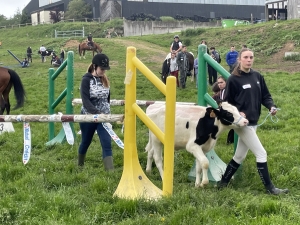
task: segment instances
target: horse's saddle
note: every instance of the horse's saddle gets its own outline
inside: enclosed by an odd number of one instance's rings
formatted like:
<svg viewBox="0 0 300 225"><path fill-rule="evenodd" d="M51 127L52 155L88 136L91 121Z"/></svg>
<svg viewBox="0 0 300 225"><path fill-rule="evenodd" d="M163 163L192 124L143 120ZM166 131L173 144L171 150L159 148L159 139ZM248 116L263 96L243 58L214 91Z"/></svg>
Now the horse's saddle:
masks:
<svg viewBox="0 0 300 225"><path fill-rule="evenodd" d="M87 45L90 49L94 48L93 42L89 41L88 40Z"/></svg>

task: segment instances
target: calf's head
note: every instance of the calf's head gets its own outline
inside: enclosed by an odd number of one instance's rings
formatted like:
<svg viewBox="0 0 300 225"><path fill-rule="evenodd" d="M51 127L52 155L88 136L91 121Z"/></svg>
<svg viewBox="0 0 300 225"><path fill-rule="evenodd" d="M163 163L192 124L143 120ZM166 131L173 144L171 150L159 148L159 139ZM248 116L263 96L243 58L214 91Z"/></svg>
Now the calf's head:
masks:
<svg viewBox="0 0 300 225"><path fill-rule="evenodd" d="M224 125L229 126L231 125L240 127L243 126L247 126L248 124L248 120L240 115L240 114L236 107L232 105L227 102L223 102L219 104L219 109L210 108L206 109L211 112L210 113L211 117L217 117L218 120Z"/></svg>

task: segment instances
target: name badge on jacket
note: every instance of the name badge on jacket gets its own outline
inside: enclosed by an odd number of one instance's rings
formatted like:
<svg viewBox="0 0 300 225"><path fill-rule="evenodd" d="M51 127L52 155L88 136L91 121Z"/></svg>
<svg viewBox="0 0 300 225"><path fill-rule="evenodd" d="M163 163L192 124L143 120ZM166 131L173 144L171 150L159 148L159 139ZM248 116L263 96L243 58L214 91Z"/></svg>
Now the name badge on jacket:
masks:
<svg viewBox="0 0 300 225"><path fill-rule="evenodd" d="M242 86L244 90L245 89L251 88L251 85L250 84L246 84Z"/></svg>

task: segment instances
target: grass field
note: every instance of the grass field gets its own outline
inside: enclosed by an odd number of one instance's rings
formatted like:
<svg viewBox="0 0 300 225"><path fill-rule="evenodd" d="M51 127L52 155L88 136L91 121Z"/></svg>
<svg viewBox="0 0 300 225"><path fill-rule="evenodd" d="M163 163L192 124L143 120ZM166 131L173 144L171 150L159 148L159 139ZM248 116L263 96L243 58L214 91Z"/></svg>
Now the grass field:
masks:
<svg viewBox="0 0 300 225"><path fill-rule="evenodd" d="M14 124L15 132L2 134L0 138L1 159L0 168L0 225L71 225L114 224L123 225L154 224L183 225L214 224L219 225L240 224L263 225L300 224L299 202L300 164L299 133L300 122L298 109L300 76L298 61L287 61L283 59L284 51L299 51L299 33L300 21L286 21L278 24L270 23L224 30L220 28L210 29L189 30L179 34L182 40L190 40L189 50L195 53L200 40L207 39L209 47L214 45L223 55L222 64L226 69L224 55L233 42L237 47L246 44L255 50L256 61L254 66L263 74L277 106L281 109L278 113L279 123L273 123L269 120L256 131L268 153L269 167L273 182L278 186L290 189L290 194L281 196L271 196L266 194L256 170L255 158L250 151L245 161L240 177L234 180L228 189L217 191L213 184L204 189L194 189L194 183L188 180L188 174L194 162L193 156L183 150L175 152L174 196L156 201L119 199L112 197L121 178L123 167L123 151L113 143L115 171L111 173L104 172L99 141L95 135L87 154L86 166L81 171L77 166L77 153L80 137L76 139L74 146L63 144L49 147L44 145L48 140L48 125L44 123L31 123L32 137L32 153L30 161L25 167L22 162L23 144L22 124ZM36 53L41 44L54 48L58 53L62 47L67 51L75 51L74 97L80 98L79 89L81 79L92 59L91 53L87 53L87 59L79 60L77 47L82 38L74 39L54 39L52 35L55 29L75 29L83 24L61 24L1 30L0 35L0 62L12 68L20 75L27 94L25 106L17 110L13 110L10 114L48 114L48 70L50 66L50 58L43 64L37 54L33 54L33 62L28 69L16 67L17 62L5 50L10 49L20 60L24 57L28 46ZM89 27L89 31L95 33L95 41L101 44L103 52L110 57L111 70L107 72L111 83L111 99L124 99L125 58L126 47L131 46L137 47L137 57L157 75L168 50L174 34L151 36L106 39L97 37L97 31L100 37L104 28L96 24ZM137 80L137 99L146 100L164 100L164 96L144 77L138 71ZM147 127L137 118L137 145L140 164L144 170L146 164L146 154L144 150L148 139ZM188 80L186 90L177 90L177 101L197 102L197 90L194 83ZM226 133L219 140L215 150L224 162L228 163L233 155L233 145L226 145ZM66 71L56 80L56 98L65 87ZM157 170L153 164L153 172L148 178L161 189L162 183ZM124 107L112 107L112 114L124 114ZM115 131L122 140L121 125L113 124ZM65 113L64 101L55 111ZM267 110L263 108L260 123L267 114ZM80 106L75 106L74 113L80 113ZM56 130L60 131L61 125L56 123ZM12 106L16 103L11 93ZM74 124L77 132L79 124Z"/></svg>

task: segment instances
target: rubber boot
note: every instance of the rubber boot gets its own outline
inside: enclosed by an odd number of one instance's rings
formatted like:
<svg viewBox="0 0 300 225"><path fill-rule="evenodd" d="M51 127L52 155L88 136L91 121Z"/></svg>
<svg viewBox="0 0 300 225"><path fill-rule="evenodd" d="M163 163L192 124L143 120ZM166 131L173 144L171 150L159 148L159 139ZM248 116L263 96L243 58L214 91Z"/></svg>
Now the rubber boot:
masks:
<svg viewBox="0 0 300 225"><path fill-rule="evenodd" d="M228 186L228 184L230 181L232 177L235 173L239 167L241 165L237 163L232 159L229 163L223 176L222 177L221 182L220 180L217 184L217 188L220 189L221 189Z"/></svg>
<svg viewBox="0 0 300 225"><path fill-rule="evenodd" d="M113 171L114 169L113 161L113 157L112 156L108 156L104 158L103 161L104 166L105 170L109 171Z"/></svg>
<svg viewBox="0 0 300 225"><path fill-rule="evenodd" d="M78 154L78 166L82 166L80 167L84 166L84 163L86 154Z"/></svg>
<svg viewBox="0 0 300 225"><path fill-rule="evenodd" d="M272 183L270 178L268 169L267 162L263 163L258 163L257 161L257 167L259 175L266 189L267 193L275 195L278 195L283 193L287 193L290 191L287 189L280 189L275 187L273 183Z"/></svg>

